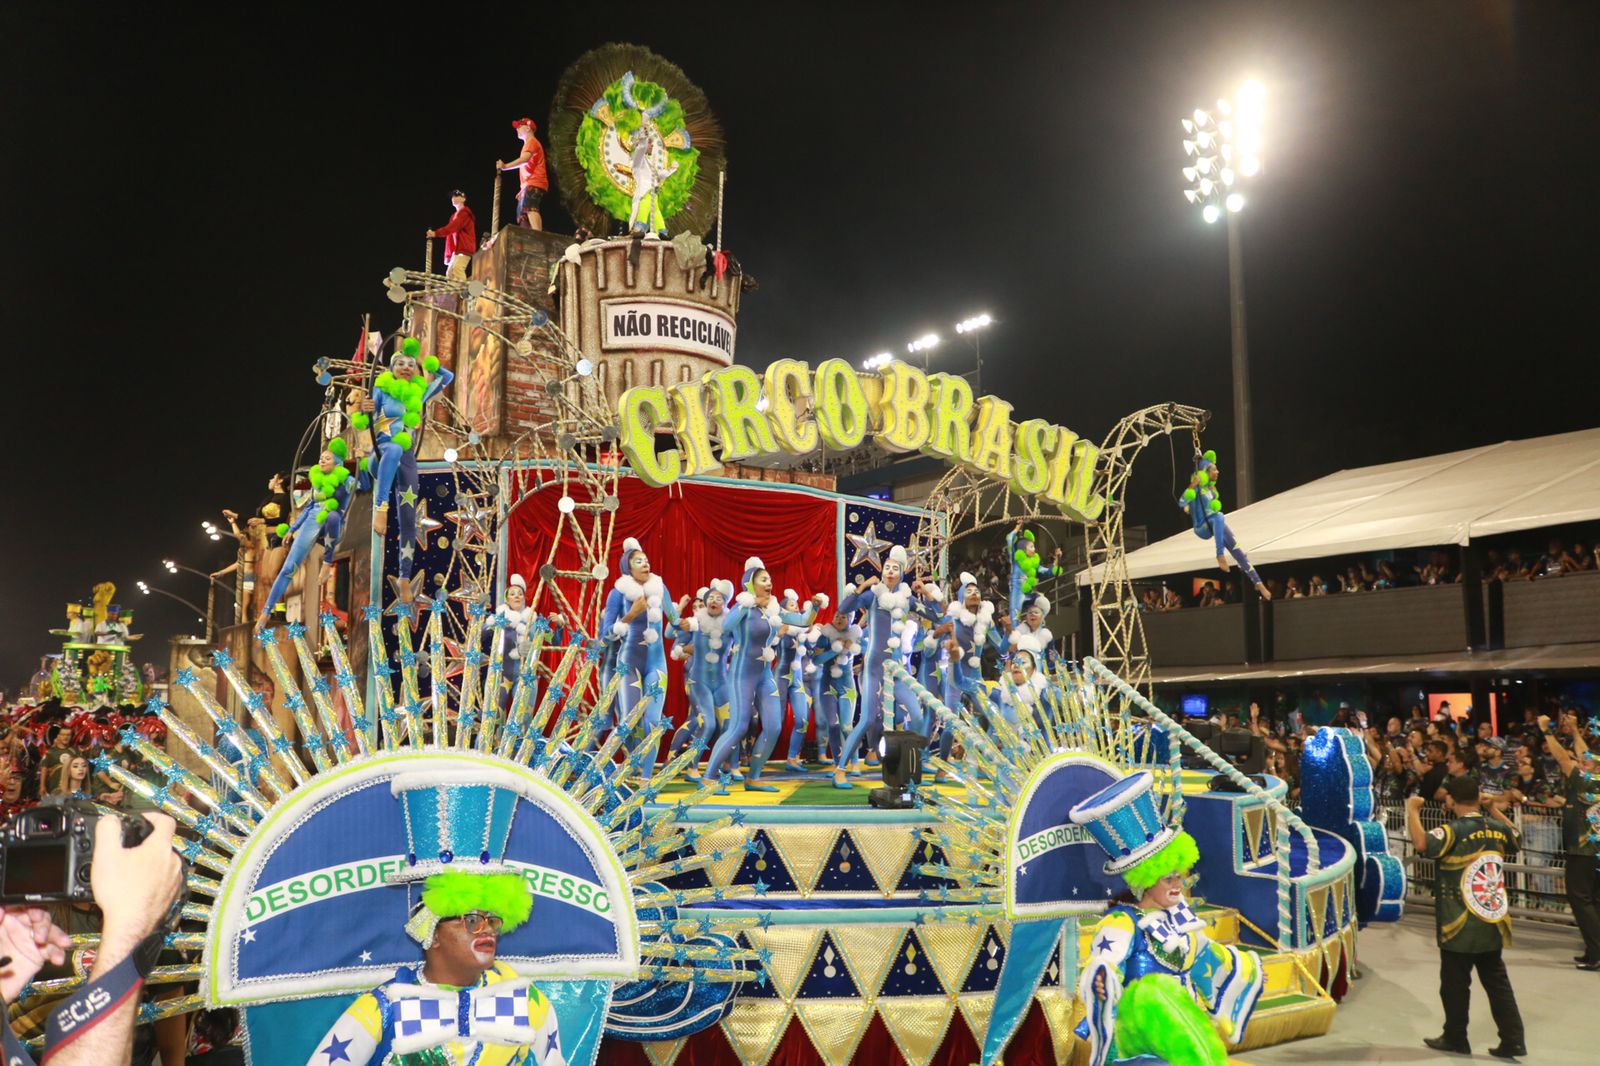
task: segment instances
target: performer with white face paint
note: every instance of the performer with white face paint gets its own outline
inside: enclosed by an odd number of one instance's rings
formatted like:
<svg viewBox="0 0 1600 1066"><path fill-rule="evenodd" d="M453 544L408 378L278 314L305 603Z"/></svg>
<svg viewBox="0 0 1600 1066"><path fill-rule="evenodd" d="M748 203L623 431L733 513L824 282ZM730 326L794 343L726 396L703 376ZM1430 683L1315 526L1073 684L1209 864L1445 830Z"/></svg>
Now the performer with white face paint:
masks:
<svg viewBox="0 0 1600 1066"><path fill-rule="evenodd" d="M822 736L826 733L829 750L836 760L843 752L844 737L854 728L856 718L857 692L854 668L859 655L864 634L860 627L849 622L849 615L839 611L828 624L820 628L817 641L818 646L811 663L816 669L820 682L816 706L816 717L820 754Z"/></svg>
<svg viewBox="0 0 1600 1066"><path fill-rule="evenodd" d="M512 574L509 579L502 603L495 609L501 623L498 639L502 642L502 677L500 695L502 707L508 699L524 666L524 657L531 652L531 625L536 613L526 604L526 582L521 574Z"/></svg>
<svg viewBox="0 0 1600 1066"><path fill-rule="evenodd" d="M637 539L628 536L624 541L619 563L621 573L607 599L600 626L602 638L616 644L616 670L622 675L616 698L617 721L626 720L642 702L644 709L638 727L642 737L659 724L667 683L665 640L669 627L678 623L678 611L660 577L652 573L650 562ZM654 771L657 752L653 750L643 753L641 775L648 778Z"/></svg>
<svg viewBox="0 0 1600 1066"><path fill-rule="evenodd" d="M827 597L819 593L810 601L804 614L782 610L772 592L772 579L761 559L753 557L747 560L743 580L744 586L724 624L724 632L730 635L732 660L728 683L730 713L727 728L717 740L706 772L708 780L720 783L722 770L758 715L763 729L752 753L744 789L751 791L774 792L776 787L760 781L761 773L776 743L782 724L781 702L774 670L779 640L783 626L810 627L820 607L827 605Z"/></svg>
<svg viewBox="0 0 1600 1066"><path fill-rule="evenodd" d="M986 646L1001 652L1006 646L994 624L994 605L982 599L976 579L972 574L964 572L959 575L959 584L946 611L948 630L943 641L948 660L942 692L942 701L953 710L964 710L975 723L980 716L982 708L982 657ZM946 728L940 746L941 757L949 759L955 731Z"/></svg>
<svg viewBox="0 0 1600 1066"><path fill-rule="evenodd" d="M702 592L700 606L680 624L679 649L683 651L684 670L691 713L674 745L675 749L692 742L710 748L721 716L725 715L728 702L728 674L730 643L725 628L728 616L727 602L733 598L733 584L725 579L714 579ZM697 766L685 775L689 780L700 780Z"/></svg>
<svg viewBox="0 0 1600 1066"><path fill-rule="evenodd" d="M862 582L841 601L839 611L846 616L859 608L865 612L859 712L858 720L844 744L834 770L834 787L841 789L853 788L846 778L849 765L864 741L875 751L882 732L882 697L885 663L889 655L903 655L902 641L916 634L917 624L912 615L912 589L902 579L908 561L904 547L896 545L891 548L882 570L882 579L871 578ZM910 722L917 713L918 703L908 685L899 680L893 687L896 723Z"/></svg>

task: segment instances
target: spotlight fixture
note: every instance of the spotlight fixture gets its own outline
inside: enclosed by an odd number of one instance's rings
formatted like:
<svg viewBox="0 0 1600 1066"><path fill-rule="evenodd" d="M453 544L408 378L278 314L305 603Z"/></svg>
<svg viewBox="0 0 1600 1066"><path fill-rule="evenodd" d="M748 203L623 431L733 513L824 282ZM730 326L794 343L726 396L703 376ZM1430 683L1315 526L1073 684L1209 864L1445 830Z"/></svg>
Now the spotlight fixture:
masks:
<svg viewBox="0 0 1600 1066"><path fill-rule="evenodd" d="M914 730L891 730L884 733L879 745L883 787L872 790L869 799L870 806L880 809L909 809L915 807L914 791L920 781L922 768L921 757L927 739Z"/></svg>

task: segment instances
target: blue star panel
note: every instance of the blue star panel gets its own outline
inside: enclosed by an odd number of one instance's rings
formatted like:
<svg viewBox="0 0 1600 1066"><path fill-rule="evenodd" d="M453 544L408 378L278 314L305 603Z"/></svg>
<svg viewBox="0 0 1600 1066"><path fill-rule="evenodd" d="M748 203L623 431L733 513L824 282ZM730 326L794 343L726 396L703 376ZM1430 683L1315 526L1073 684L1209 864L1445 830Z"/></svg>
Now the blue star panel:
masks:
<svg viewBox="0 0 1600 1066"><path fill-rule="evenodd" d="M422 591L431 598L458 587L460 571L455 552L456 526L444 516L456 508L456 480L447 467L439 470L439 464L419 464L418 527L422 526L422 505L426 503L426 516L443 523L424 534L421 545L413 541L413 574L427 575ZM395 599L387 577L398 575L401 549L398 520L392 512L384 540L382 589L374 591L373 601L389 607ZM386 648L392 665L396 665L399 652L394 629L397 619L393 614L386 614L383 621ZM413 642L426 674L425 618L419 616L419 627L413 635ZM452 609L464 627L466 605L452 601ZM351 619L351 625L365 625L365 619Z"/></svg>
<svg viewBox="0 0 1600 1066"><path fill-rule="evenodd" d="M887 996L945 996L947 992L940 981L925 949L914 930L908 930L894 961L889 968L884 978L880 994Z"/></svg>
<svg viewBox="0 0 1600 1066"><path fill-rule="evenodd" d="M960 990L962 994L993 992L998 987L999 977L1004 967L1006 947L994 927L990 926L986 931L978 952Z"/></svg>
<svg viewBox="0 0 1600 1066"><path fill-rule="evenodd" d="M920 519L920 513L877 506L870 501L847 497L841 501L843 520L842 564L840 571L845 582L852 585L866 578L879 575L881 567L873 564L869 557L857 562L860 542L854 542L849 538L867 536L869 522L872 526L872 539L884 545L879 550L879 562L887 555L888 545L908 546Z"/></svg>
<svg viewBox="0 0 1600 1066"><path fill-rule="evenodd" d="M876 894L881 891L860 853L860 849L847 830L840 833L824 866L815 887L815 892L838 893Z"/></svg>
<svg viewBox="0 0 1600 1066"><path fill-rule="evenodd" d="M753 849L745 858L733 878L733 884L749 884L764 883L771 892L797 892L799 888L790 872L764 830L758 829L752 839Z"/></svg>
<svg viewBox="0 0 1600 1066"><path fill-rule="evenodd" d="M861 994L846 965L842 954L828 933L824 933L810 968L800 983L797 998L860 998Z"/></svg>

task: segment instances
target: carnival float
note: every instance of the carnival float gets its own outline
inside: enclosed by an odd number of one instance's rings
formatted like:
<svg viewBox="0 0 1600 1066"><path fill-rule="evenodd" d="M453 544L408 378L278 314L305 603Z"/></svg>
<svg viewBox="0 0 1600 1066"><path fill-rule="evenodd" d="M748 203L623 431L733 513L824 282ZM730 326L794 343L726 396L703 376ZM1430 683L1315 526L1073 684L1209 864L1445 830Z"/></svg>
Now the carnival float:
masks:
<svg viewBox="0 0 1600 1066"><path fill-rule="evenodd" d="M364 324L352 353L307 361L320 393L292 468L306 484L279 531L289 546L259 613L174 662L162 743L125 731L155 777L108 771L182 824L190 899L140 1015L146 1021L224 1005L242 1009L251 1063L448 1062L683 1063L1104 1063L1143 1054L1190 1062L1326 1032L1356 967L1358 926L1397 918L1404 879L1371 824L1371 781L1336 735L1323 742L1306 812L1290 809L1282 780L1243 772L1150 702L1143 634L1123 560L1123 495L1141 450L1167 436L1194 446L1197 490L1184 503L1199 534L1231 552L1203 411L1172 402L1131 413L1099 442L974 392L968 380L892 361L869 374L843 361L735 360L740 304L756 288L724 236L725 143L708 101L681 70L639 45L609 45L581 57L561 79L546 134L576 238L501 223L499 189L468 279L435 271L431 236L421 268L396 267L378 286L392 304L388 327ZM1093 652L1070 662L1050 638L1032 554L1018 530L1079 524L1090 544ZM865 445L938 457L950 467L922 507L841 495L827 473L751 462ZM485 985L441 993L417 963L443 921L465 916L500 938ZM1019 557L1015 603L991 604L950 558L961 539L1004 532ZM526 885L532 912L486 888L509 874ZM303 604L288 618L275 605L305 567ZM31 988L24 1013L71 986L71 979ZM1171 1014L1190 1027L1174 1036L1149 1020ZM862 748L878 766L852 775Z"/></svg>

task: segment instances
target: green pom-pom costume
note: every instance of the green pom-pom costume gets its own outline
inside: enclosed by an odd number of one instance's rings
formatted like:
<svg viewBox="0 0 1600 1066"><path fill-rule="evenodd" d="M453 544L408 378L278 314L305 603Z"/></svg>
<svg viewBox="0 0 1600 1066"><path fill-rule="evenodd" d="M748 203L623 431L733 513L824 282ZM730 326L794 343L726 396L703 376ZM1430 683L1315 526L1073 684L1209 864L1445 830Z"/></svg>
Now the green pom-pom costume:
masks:
<svg viewBox="0 0 1600 1066"><path fill-rule="evenodd" d="M1228 1060L1227 1042L1240 1043L1265 981L1256 955L1213 942L1204 933L1205 924L1181 897L1169 907L1167 893L1150 891L1168 876L1188 874L1200 860L1196 840L1183 830L1161 826L1150 790L1154 778L1146 771L1117 782L1071 809L1071 821L1086 828L1112 857L1104 870L1123 877L1139 904L1115 903L1096 926L1078 987L1086 1015L1079 1032L1090 1044L1089 1066L1149 1054L1175 1066L1225 1066Z"/></svg>

